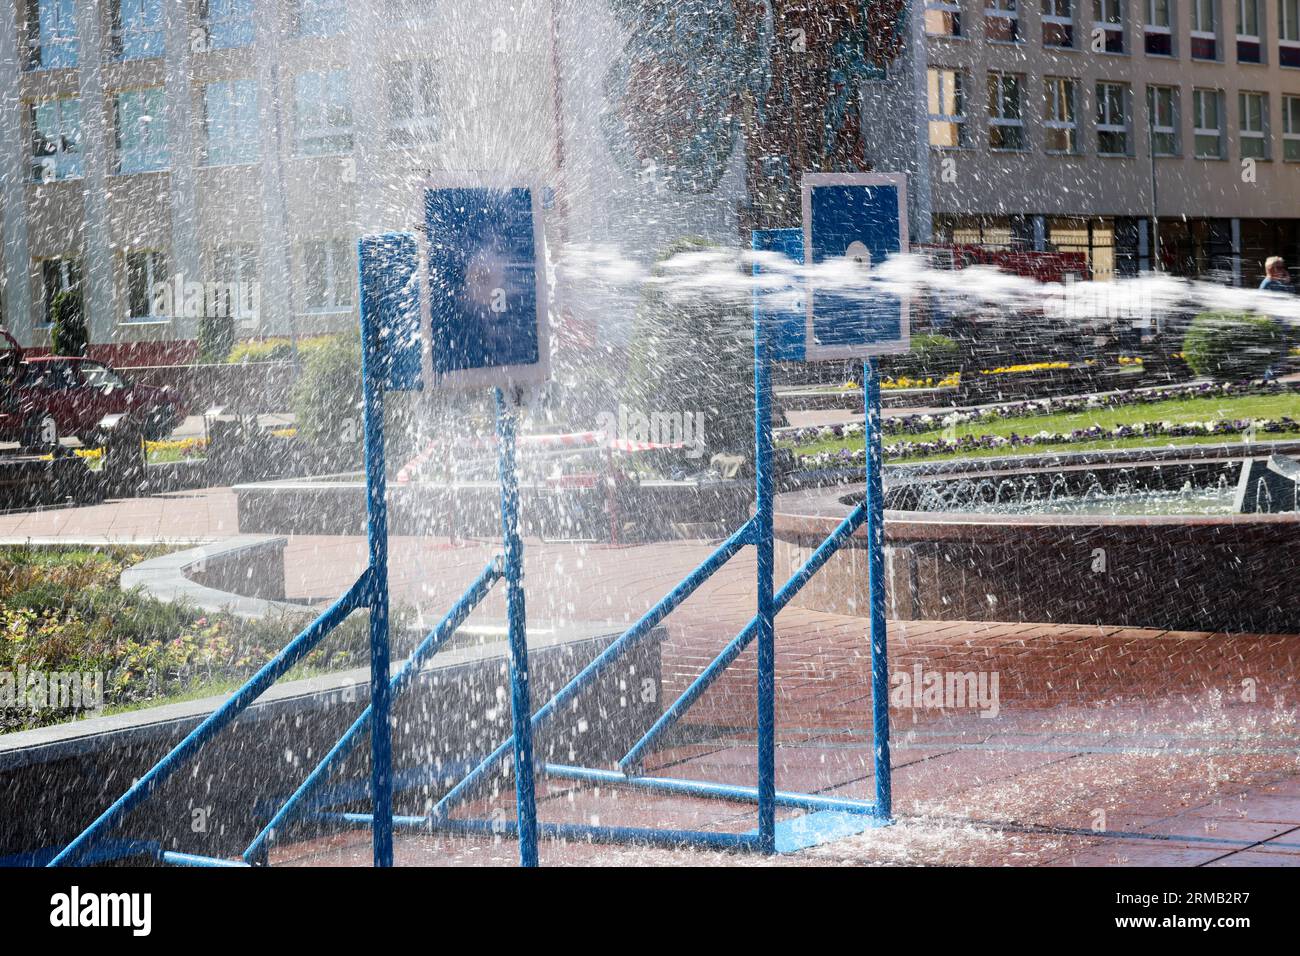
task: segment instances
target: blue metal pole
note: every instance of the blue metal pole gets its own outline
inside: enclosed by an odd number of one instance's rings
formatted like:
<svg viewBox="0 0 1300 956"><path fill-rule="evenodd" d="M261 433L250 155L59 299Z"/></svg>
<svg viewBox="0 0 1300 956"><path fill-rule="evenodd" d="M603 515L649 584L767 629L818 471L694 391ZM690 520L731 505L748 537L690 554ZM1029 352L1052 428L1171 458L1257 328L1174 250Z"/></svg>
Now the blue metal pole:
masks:
<svg viewBox="0 0 1300 956"><path fill-rule="evenodd" d="M516 465L516 422L514 410L508 407L504 391L497 387L496 394L501 509L506 569L515 778L520 861L522 867L538 866L538 852L531 700L529 685L529 659L527 643L525 598L523 587L523 545L519 532L519 495Z"/></svg>
<svg viewBox="0 0 1300 956"><path fill-rule="evenodd" d="M673 727L698 699L753 641L758 632L758 618L756 615L664 713L647 732L619 762L624 772L640 768L645 756L671 727ZM778 614L867 519L867 508L865 501L856 506L829 537L822 543L799 570L786 582L774 599L774 612Z"/></svg>
<svg viewBox="0 0 1300 956"><path fill-rule="evenodd" d="M393 859L390 694L388 545L384 419L384 381L379 369L381 344L378 331L363 321L362 375L364 403L365 468L367 495L369 559L372 584L370 596L370 706L374 716L371 735L371 765L372 807L376 822L373 834L373 857L375 867L391 867ZM363 301L363 316L368 313Z"/></svg>
<svg viewBox="0 0 1300 956"><path fill-rule="evenodd" d="M250 864L264 864L270 841L286 824L300 804L354 748L362 733L369 728L373 714L373 706L367 705L365 709L322 760L276 813L243 853L243 859ZM424 662L436 654L489 592L492 586L502 575L499 559L493 558L457 603L411 654L399 672L390 683L390 696L395 700L412 681Z"/></svg>
<svg viewBox="0 0 1300 956"><path fill-rule="evenodd" d="M758 821L759 842L762 852L773 855L776 849L775 820L775 633L773 531L774 490L772 434L770 342L760 306L754 305L755 456L756 496L754 539L757 568L757 612L755 617L757 643Z"/></svg>
<svg viewBox="0 0 1300 956"><path fill-rule="evenodd" d="M761 794L757 788L679 778L663 777L625 776L622 772L547 763L543 769L547 776L596 784L614 785L687 796L742 802L758 803ZM874 803L853 799L825 797L778 790L773 795L777 806L816 811L826 810L871 815L877 813Z"/></svg>
<svg viewBox="0 0 1300 956"><path fill-rule="evenodd" d="M870 629L873 709L872 717L875 755L876 804L883 819L890 819L892 811L891 763L889 740L889 680L887 654L886 590L884 562L885 536L884 520L882 418L879 367L875 357L864 361L864 406L866 418L866 487L869 585L870 591Z"/></svg>
<svg viewBox="0 0 1300 956"><path fill-rule="evenodd" d="M603 651L532 716L531 725L534 734L569 702L596 680L615 662L649 633L659 622L684 601L706 580L748 543L751 535L751 523L747 522L659 602ZM446 817L450 810L473 793L482 780L513 746L513 736L500 745L436 804L430 814L430 820L437 822Z"/></svg>
<svg viewBox="0 0 1300 956"><path fill-rule="evenodd" d="M371 589L371 570L367 569L346 593L265 665L230 698L192 731L84 831L50 861L50 867L78 862L89 846L102 832L115 825L165 781L204 744L234 720L278 679L315 648L322 639L355 610L366 605Z"/></svg>

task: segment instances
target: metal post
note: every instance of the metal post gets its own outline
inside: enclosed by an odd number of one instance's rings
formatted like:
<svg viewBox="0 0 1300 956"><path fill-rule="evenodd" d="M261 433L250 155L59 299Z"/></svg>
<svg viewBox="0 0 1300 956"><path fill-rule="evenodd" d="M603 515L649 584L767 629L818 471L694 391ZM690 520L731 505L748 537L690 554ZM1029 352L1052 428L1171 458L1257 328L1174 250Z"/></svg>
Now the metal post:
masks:
<svg viewBox="0 0 1300 956"><path fill-rule="evenodd" d="M864 404L866 416L866 482L868 557L870 599L870 630L873 710L872 718L875 755L876 807L881 818L888 821L892 814L892 798L889 738L889 681L887 655L886 588L884 568L884 526L882 422L879 368L875 357L864 361Z"/></svg>
<svg viewBox="0 0 1300 956"><path fill-rule="evenodd" d="M758 734L758 828L760 849L763 853L774 854L776 849L775 822L775 663L773 526L774 492L772 441L770 344L760 305L756 303L754 309L755 413L755 457L756 503L754 535L757 569L757 708Z"/></svg>
<svg viewBox="0 0 1300 956"><path fill-rule="evenodd" d="M379 373L378 332L366 328L362 360L364 407L365 466L367 494L369 562L371 575L370 620L371 707L373 714L371 733L372 767L373 856L375 867L391 867L393 860L389 637L388 632L389 598L384 418L384 380Z"/></svg>
<svg viewBox="0 0 1300 956"><path fill-rule="evenodd" d="M534 867L538 865L537 827L535 800L535 785L525 601L523 586L523 546L519 531L519 493L516 466L516 421L514 408L508 406L504 391L497 387L496 395L501 503L507 590L516 801L521 866Z"/></svg>

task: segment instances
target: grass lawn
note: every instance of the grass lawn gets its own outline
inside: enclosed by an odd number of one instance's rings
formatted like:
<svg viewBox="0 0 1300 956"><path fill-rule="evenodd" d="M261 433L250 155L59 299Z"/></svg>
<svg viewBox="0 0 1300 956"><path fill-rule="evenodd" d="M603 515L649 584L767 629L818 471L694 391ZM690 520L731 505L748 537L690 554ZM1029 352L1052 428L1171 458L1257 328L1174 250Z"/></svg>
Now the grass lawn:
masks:
<svg viewBox="0 0 1300 956"><path fill-rule="evenodd" d="M1153 421L1188 422L1289 417L1300 421L1300 394L1288 392L1282 394L1180 399L1110 408L1098 408L1076 413L1043 415L981 421L959 425L946 437L1032 435L1040 432L1063 433L1093 427L1109 428ZM1080 451L1161 445L1211 444L1225 441L1226 434L1165 439L1160 441L1147 437L1025 447L978 450L904 459L911 462L1043 452L1055 450ZM797 454L804 455L860 447L861 438L821 441L797 447ZM885 446L901 442L922 442L937 441L945 437L943 429L939 428L924 433L885 435ZM1259 435L1259 441L1300 436L1300 432Z"/></svg>

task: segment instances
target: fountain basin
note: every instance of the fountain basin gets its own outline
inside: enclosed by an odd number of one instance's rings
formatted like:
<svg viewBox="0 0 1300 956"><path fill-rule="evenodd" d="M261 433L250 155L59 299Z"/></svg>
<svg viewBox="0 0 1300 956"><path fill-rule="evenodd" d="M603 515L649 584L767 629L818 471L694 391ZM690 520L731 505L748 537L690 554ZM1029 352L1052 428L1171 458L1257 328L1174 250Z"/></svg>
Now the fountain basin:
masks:
<svg viewBox="0 0 1300 956"><path fill-rule="evenodd" d="M886 573L888 614L895 619L1043 622L1262 633L1300 633L1300 594L1292 570L1300 559L1300 513L1233 514L1221 509L1230 498L1243 458L1198 456L1152 464L1068 464L1056 469L1000 468L918 475L894 472L886 487ZM778 496L775 522L777 571L789 577L862 497L863 485L810 489ZM864 617L869 613L865 531L861 530L794 599L795 606ZM924 510L965 481L972 490L967 511ZM1041 498L1019 509L1006 495L1035 481L1049 492L1046 508Z"/></svg>

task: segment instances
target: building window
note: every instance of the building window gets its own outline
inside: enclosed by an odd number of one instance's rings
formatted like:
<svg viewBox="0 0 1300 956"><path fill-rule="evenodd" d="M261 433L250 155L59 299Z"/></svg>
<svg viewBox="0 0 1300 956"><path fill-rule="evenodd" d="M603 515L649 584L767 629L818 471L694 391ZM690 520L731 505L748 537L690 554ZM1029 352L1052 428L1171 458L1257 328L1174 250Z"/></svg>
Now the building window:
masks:
<svg viewBox="0 0 1300 956"><path fill-rule="evenodd" d="M1025 141L1021 107L1023 84L1023 76L1017 74L989 73L988 99L989 121L989 148L1000 150L1021 150L1025 148Z"/></svg>
<svg viewBox="0 0 1300 956"><path fill-rule="evenodd" d="M1046 47L1072 48L1074 44L1072 0L1042 0L1042 43Z"/></svg>
<svg viewBox="0 0 1300 956"><path fill-rule="evenodd" d="M1238 109L1240 148L1242 158L1265 160L1269 159L1268 140L1268 107L1266 94L1257 92L1238 92Z"/></svg>
<svg viewBox="0 0 1300 956"><path fill-rule="evenodd" d="M1018 0L985 0L985 23L986 39L996 42L1018 42L1020 38L1018 27Z"/></svg>
<svg viewBox="0 0 1300 956"><path fill-rule="evenodd" d="M253 80L233 80L207 84L204 93L204 117L206 132L206 164L211 166L254 163L260 155L257 83Z"/></svg>
<svg viewBox="0 0 1300 956"><path fill-rule="evenodd" d="M1124 53L1124 20L1122 0L1093 0L1094 25L1093 36L1101 40L1101 49L1095 52Z"/></svg>
<svg viewBox="0 0 1300 956"><path fill-rule="evenodd" d="M162 0L115 0L113 7L112 40L114 56L118 59L125 60L162 57L164 52L162 16Z"/></svg>
<svg viewBox="0 0 1300 956"><path fill-rule="evenodd" d="M395 62L389 75L388 88L390 107L390 134L395 145L406 146L431 142L437 138L438 124L436 63L431 57L416 60Z"/></svg>
<svg viewBox="0 0 1300 956"><path fill-rule="evenodd" d="M346 0L298 0L295 7L296 33L305 36L329 36L343 32L346 27Z"/></svg>
<svg viewBox="0 0 1300 956"><path fill-rule="evenodd" d="M1300 67L1300 0L1279 0L1279 65L1290 67Z"/></svg>
<svg viewBox="0 0 1300 956"><path fill-rule="evenodd" d="M1179 152L1177 110L1177 88L1168 86L1148 86L1148 106L1150 125L1151 146L1155 156L1177 156Z"/></svg>
<svg viewBox="0 0 1300 956"><path fill-rule="evenodd" d="M127 286L127 310L125 320L129 322L144 322L169 318L154 306L165 298L160 293L170 280L168 260L165 252L153 250L128 252L125 257Z"/></svg>
<svg viewBox="0 0 1300 956"><path fill-rule="evenodd" d="M1219 90L1195 89L1193 93L1194 153L1197 158L1210 159L1222 159L1222 128Z"/></svg>
<svg viewBox="0 0 1300 956"><path fill-rule="evenodd" d="M1172 12L1171 7L1173 0L1146 0L1146 22L1144 26L1144 48L1147 55L1173 56Z"/></svg>
<svg viewBox="0 0 1300 956"><path fill-rule="evenodd" d="M164 91L160 88L117 93L114 100L115 141L118 173L125 174L146 172L166 169L169 163L164 108Z"/></svg>
<svg viewBox="0 0 1300 956"><path fill-rule="evenodd" d="M53 308L56 297L63 292L77 290L81 284L81 270L80 261L73 257L55 257L40 261L42 282L41 325L49 327L53 322Z"/></svg>
<svg viewBox="0 0 1300 956"><path fill-rule="evenodd" d="M1191 0L1190 52L1192 59L1217 60L1217 28L1215 10L1217 0Z"/></svg>
<svg viewBox="0 0 1300 956"><path fill-rule="evenodd" d="M926 0L924 20L926 33L930 35L956 37L962 36L961 9L958 3L947 0Z"/></svg>
<svg viewBox="0 0 1300 956"><path fill-rule="evenodd" d="M1129 131L1127 101L1127 89L1124 84L1108 82L1099 82L1096 86L1096 122L1098 151L1100 155L1120 156L1129 154Z"/></svg>
<svg viewBox="0 0 1300 956"><path fill-rule="evenodd" d="M302 251L305 300L306 311L316 312L333 312L352 309L355 300L354 295L355 267L350 241L343 237L304 242Z"/></svg>
<svg viewBox="0 0 1300 956"><path fill-rule="evenodd" d="M27 59L28 69L38 69L72 68L78 66L78 44L75 0L28 0L27 11L28 52Z"/></svg>
<svg viewBox="0 0 1300 956"><path fill-rule="evenodd" d="M295 79L297 154L304 156L338 154L350 152L353 146L352 116L348 75L347 70L337 69L324 72L300 73Z"/></svg>
<svg viewBox="0 0 1300 956"><path fill-rule="evenodd" d="M244 323L256 323L260 301L260 294L257 287L259 248L256 243L230 243L218 246L213 253L213 277L221 289L222 300L217 303L218 314L230 316Z"/></svg>
<svg viewBox="0 0 1300 956"><path fill-rule="evenodd" d="M1078 147L1077 134L1076 81L1070 78L1056 77L1046 77L1044 82L1045 96L1045 112L1046 148L1049 153L1076 153Z"/></svg>
<svg viewBox="0 0 1300 956"><path fill-rule="evenodd" d="M1282 100L1284 160L1291 162L1300 162L1300 96L1294 96L1286 95Z"/></svg>
<svg viewBox="0 0 1300 956"><path fill-rule="evenodd" d="M965 112L966 93L964 75L958 70L931 67L928 71L929 142L932 147L945 148L959 148L968 145L966 137Z"/></svg>
<svg viewBox="0 0 1300 956"><path fill-rule="evenodd" d="M1237 22L1236 51L1237 61L1241 63L1262 63L1261 10L1260 6L1261 0L1237 0Z"/></svg>
<svg viewBox="0 0 1300 956"><path fill-rule="evenodd" d="M215 50L235 48L253 45L255 38L255 27L253 17L255 0L202 0L200 16L207 32L207 48Z"/></svg>
<svg viewBox="0 0 1300 956"><path fill-rule="evenodd" d="M34 181L45 182L82 176L82 156L80 144L80 103L77 97L41 101L30 106L32 137L32 177Z"/></svg>

